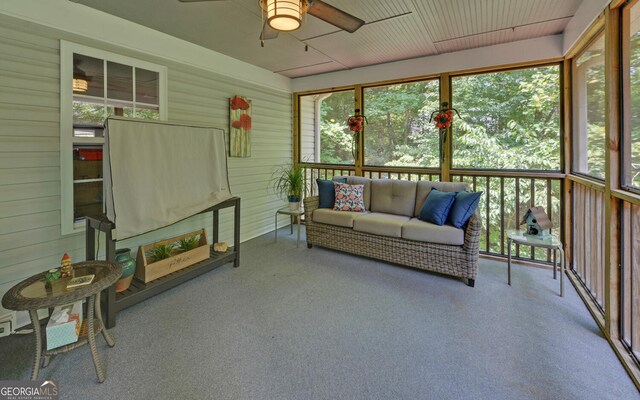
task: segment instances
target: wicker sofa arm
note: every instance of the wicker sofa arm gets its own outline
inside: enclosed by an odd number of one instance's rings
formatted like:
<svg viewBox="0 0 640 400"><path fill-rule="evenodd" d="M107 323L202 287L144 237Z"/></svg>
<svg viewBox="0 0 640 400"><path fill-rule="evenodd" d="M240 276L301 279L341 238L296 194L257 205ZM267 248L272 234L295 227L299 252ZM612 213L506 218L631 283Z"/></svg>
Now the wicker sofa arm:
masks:
<svg viewBox="0 0 640 400"><path fill-rule="evenodd" d="M467 226L465 230L464 242L463 246L467 252L474 253L479 253L479 248L480 236L482 228L482 222L479 214L475 213L469 220Z"/></svg>
<svg viewBox="0 0 640 400"><path fill-rule="evenodd" d="M312 219L313 211L319 208L319 196L310 196L304 198L303 202L304 204L305 222L307 226L313 223Z"/></svg>

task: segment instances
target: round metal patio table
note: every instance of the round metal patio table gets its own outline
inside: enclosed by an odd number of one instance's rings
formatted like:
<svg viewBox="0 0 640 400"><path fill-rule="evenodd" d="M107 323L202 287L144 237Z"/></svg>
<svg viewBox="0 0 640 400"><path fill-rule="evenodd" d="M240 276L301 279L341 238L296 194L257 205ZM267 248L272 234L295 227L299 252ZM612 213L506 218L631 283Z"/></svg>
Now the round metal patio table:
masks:
<svg viewBox="0 0 640 400"><path fill-rule="evenodd" d="M90 348L99 383L107 378L99 359L96 346L96 336L101 333L110 347L115 346L115 341L107 331L102 320L100 301L100 292L112 285L121 277L121 266L117 263L105 261L86 261L73 264L73 275L77 277L94 274L95 276L91 284L67 289L67 283L72 277L61 278L50 283L45 280L45 272L30 277L11 288L2 298L2 306L7 309L18 311L28 311L32 322L35 339L35 353L33 362L31 379L36 380L38 376L40 365L44 368L48 365L51 356L73 350L88 343ZM87 298L87 327L85 335L81 334L77 342L49 350L43 349L42 331L37 313L37 309L50 308L76 302Z"/></svg>
<svg viewBox="0 0 640 400"><path fill-rule="evenodd" d="M275 240L277 243L278 231L278 227L277 223L279 214L290 215L290 233L293 234L293 228L294 222L297 222L297 238L296 247L300 248L299 247L300 241L300 233L301 217L304 213L303 209L301 208L293 210L289 207L284 207L277 210L275 216Z"/></svg>

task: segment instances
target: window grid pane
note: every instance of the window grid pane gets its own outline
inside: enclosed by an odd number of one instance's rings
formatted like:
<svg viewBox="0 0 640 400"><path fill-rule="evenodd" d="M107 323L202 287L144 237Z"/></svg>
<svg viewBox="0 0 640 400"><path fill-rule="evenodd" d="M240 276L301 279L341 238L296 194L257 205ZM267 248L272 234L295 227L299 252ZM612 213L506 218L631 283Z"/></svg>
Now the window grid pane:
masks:
<svg viewBox="0 0 640 400"><path fill-rule="evenodd" d="M113 62L107 62L107 97L111 99L128 101L133 102L133 67Z"/></svg>
<svg viewBox="0 0 640 400"><path fill-rule="evenodd" d="M135 118L160 120L159 95L159 73L123 64L74 53L74 78L87 77L88 87L86 91L74 91L73 104L73 213L75 222L87 216L98 217L102 210L102 145L93 139L102 137L102 127L106 118L111 115ZM141 104L136 103L136 96L142 100ZM106 65L106 78L104 73ZM77 67L81 67L80 73Z"/></svg>

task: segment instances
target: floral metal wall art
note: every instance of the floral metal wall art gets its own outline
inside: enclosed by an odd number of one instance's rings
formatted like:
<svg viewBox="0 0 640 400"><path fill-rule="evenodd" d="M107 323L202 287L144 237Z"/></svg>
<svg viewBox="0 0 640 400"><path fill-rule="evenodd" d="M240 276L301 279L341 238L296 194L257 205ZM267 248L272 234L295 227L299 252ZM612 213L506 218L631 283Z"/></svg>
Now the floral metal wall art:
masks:
<svg viewBox="0 0 640 400"><path fill-rule="evenodd" d="M230 157L251 157L251 140L252 128L251 105L251 100L241 96L235 96L230 99Z"/></svg>

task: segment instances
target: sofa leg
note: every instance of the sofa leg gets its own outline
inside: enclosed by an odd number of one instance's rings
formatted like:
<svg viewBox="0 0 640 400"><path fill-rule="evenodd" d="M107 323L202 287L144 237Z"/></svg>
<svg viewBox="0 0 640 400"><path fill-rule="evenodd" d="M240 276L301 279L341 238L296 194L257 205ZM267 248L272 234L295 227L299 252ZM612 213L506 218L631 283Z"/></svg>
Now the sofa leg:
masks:
<svg viewBox="0 0 640 400"><path fill-rule="evenodd" d="M310 248L308 249L312 248L313 245L311 243L307 243L307 248Z"/></svg>
<svg viewBox="0 0 640 400"><path fill-rule="evenodd" d="M475 283L475 279L467 279L467 286L472 287L474 287Z"/></svg>

